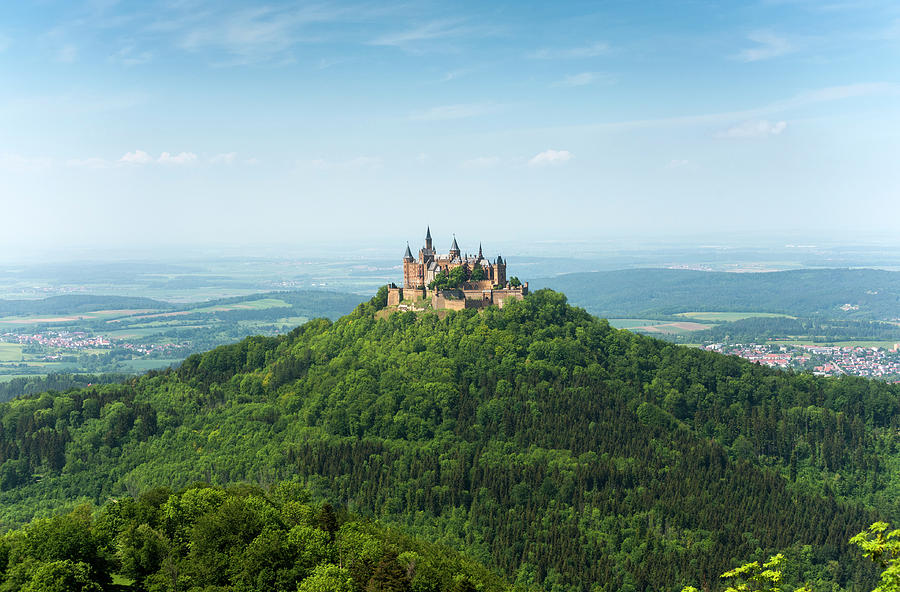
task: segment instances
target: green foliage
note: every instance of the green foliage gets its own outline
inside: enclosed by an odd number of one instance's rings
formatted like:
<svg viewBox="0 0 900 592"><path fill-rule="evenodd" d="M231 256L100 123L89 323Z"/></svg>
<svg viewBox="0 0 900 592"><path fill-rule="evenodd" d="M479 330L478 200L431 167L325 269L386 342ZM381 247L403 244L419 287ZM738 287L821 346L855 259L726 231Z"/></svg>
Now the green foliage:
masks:
<svg viewBox="0 0 900 592"><path fill-rule="evenodd" d="M255 487L237 486L226 490L199 484L174 495L158 488L136 499L112 500L92 518L89 508L81 507L73 513L31 523L0 538L0 590L31 592L101 592L109 589L113 570L133 581L132 590L232 590L244 592L263 592L387 590L408 591L419 580L416 570L432 575L427 591L452 591L459 580L473 581L483 592L503 591L504 583L486 569L445 548L412 539L373 524L354 521L344 513L343 525L333 510L326 511L325 525L333 527L333 533L316 526L325 507L306 504L309 494L294 483L284 483L265 491ZM414 564L416 569L403 569L397 551ZM303 516L311 521L294 524L284 516Z"/></svg>
<svg viewBox="0 0 900 592"><path fill-rule="evenodd" d="M873 592L895 592L900 591L900 528L887 532L888 524L884 522L876 522L865 531L861 532L850 539L850 543L859 547L863 551L863 556L870 559L883 569L880 580L881 584Z"/></svg>
<svg viewBox="0 0 900 592"><path fill-rule="evenodd" d="M485 279L484 269L481 264L476 264L470 274L470 280L474 282L481 281Z"/></svg>
<svg viewBox="0 0 900 592"><path fill-rule="evenodd" d="M523 285L517 276L511 276L513 277L509 278L508 283L513 287L517 287Z"/></svg>

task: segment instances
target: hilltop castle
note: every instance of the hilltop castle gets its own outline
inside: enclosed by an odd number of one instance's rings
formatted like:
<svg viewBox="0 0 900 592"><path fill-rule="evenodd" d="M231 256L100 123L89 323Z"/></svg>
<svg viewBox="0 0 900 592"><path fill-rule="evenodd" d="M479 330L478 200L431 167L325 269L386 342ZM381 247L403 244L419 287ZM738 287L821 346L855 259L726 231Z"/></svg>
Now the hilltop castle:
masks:
<svg viewBox="0 0 900 592"><path fill-rule="evenodd" d="M433 309L446 309L478 308L494 304L502 307L504 301L509 298L522 299L528 290L528 283L521 284L513 277L513 286L506 278L506 263L499 254L493 262L484 258L481 245L476 256L463 255L454 236L449 252L439 255L434 247L429 226L426 232L425 245L418 251L418 259L414 258L408 243L402 260L403 276L403 287L389 286L388 305L399 305L404 300L423 299L431 295Z"/></svg>

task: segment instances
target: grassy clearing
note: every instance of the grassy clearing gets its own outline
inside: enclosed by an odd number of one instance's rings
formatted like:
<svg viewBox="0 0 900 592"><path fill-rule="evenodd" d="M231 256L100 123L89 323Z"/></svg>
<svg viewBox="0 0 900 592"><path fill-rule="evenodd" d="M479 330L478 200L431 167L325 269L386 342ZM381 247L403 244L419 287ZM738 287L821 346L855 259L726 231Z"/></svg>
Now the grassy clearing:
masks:
<svg viewBox="0 0 900 592"><path fill-rule="evenodd" d="M21 344L7 343L0 343L0 362L18 362L23 361L23 347Z"/></svg>
<svg viewBox="0 0 900 592"><path fill-rule="evenodd" d="M753 317L774 318L778 317L787 318L797 318L789 315L777 313L751 312L717 312L707 311L705 312L686 312L675 315L701 321L724 322L731 322Z"/></svg>

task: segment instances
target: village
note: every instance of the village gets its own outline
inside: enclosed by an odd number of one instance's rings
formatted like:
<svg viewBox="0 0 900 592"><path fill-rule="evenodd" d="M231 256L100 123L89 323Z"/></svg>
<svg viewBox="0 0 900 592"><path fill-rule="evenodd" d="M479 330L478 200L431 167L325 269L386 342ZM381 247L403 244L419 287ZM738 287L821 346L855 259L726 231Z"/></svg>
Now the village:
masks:
<svg viewBox="0 0 900 592"><path fill-rule="evenodd" d="M770 367L812 372L817 375L826 376L835 376L848 375L882 379L894 382L900 381L900 344L896 344L890 349L878 347L785 344L731 344L718 343L704 346L706 350L737 356Z"/></svg>
<svg viewBox="0 0 900 592"><path fill-rule="evenodd" d="M39 355L38 359L46 361L57 361L63 358L65 353L85 353L100 350L111 350L118 349L127 350L136 355L157 355L170 354L188 346L187 344L165 343L160 344L134 343L123 340L114 340L107 337L96 335L91 335L83 331L48 330L46 331L29 333L8 332L0 334L0 342L19 344L27 346L26 352Z"/></svg>

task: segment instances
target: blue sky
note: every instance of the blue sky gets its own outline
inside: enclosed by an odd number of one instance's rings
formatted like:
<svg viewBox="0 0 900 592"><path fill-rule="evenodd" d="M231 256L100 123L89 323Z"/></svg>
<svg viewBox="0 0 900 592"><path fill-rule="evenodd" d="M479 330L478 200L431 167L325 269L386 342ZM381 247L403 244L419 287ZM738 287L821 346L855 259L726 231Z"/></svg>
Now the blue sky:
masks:
<svg viewBox="0 0 900 592"><path fill-rule="evenodd" d="M151 1L141 2L43 0L0 3L0 202L4 223L0 242L7 251L35 245L130 246L320 242L342 237L418 239L422 225L472 238L560 240L744 234L858 238L894 235L900 211L900 4L894 1L626 2L472 2L468 3Z"/></svg>

